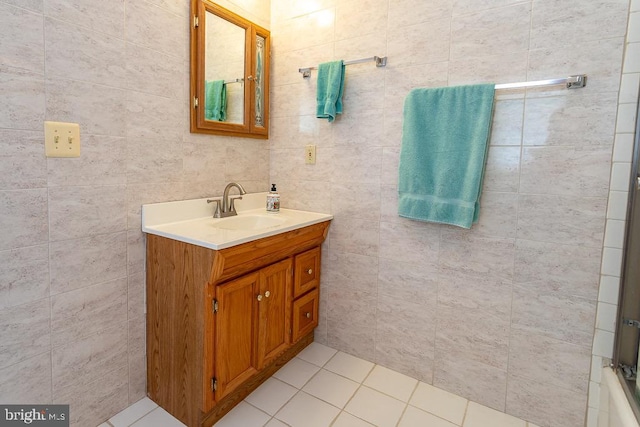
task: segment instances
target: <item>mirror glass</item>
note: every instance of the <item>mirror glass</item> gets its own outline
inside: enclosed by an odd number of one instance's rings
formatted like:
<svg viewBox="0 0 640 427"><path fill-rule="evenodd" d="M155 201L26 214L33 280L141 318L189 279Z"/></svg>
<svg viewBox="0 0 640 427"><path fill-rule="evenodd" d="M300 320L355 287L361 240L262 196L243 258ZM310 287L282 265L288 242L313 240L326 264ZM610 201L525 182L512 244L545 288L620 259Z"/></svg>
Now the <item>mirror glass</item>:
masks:
<svg viewBox="0 0 640 427"><path fill-rule="evenodd" d="M207 11L206 16L205 69L205 89L204 104L205 120L242 124L244 120L244 96L245 54L244 50L245 44L245 29Z"/></svg>

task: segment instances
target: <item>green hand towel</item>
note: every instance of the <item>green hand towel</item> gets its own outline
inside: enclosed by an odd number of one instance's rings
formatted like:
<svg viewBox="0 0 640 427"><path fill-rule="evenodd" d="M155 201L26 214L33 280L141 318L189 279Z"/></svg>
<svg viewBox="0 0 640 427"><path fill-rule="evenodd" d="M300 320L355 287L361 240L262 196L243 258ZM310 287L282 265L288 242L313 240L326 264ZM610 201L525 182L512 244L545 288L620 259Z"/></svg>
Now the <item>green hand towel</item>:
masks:
<svg viewBox="0 0 640 427"><path fill-rule="evenodd" d="M342 99L344 88L344 84L345 66L342 60L324 63L318 65L317 88L317 109L316 114L317 118L326 118L329 122L333 122L337 114L341 114L343 109Z"/></svg>
<svg viewBox="0 0 640 427"><path fill-rule="evenodd" d="M400 216L418 220L455 225L468 229L477 219L492 117L495 88L495 84L484 84L430 89L421 88L412 90L405 99L402 144L400 156L398 192L399 198L398 212Z"/></svg>
<svg viewBox="0 0 640 427"><path fill-rule="evenodd" d="M226 119L227 100L226 93L226 85L223 80L217 80L213 81L205 81L205 120L225 121Z"/></svg>

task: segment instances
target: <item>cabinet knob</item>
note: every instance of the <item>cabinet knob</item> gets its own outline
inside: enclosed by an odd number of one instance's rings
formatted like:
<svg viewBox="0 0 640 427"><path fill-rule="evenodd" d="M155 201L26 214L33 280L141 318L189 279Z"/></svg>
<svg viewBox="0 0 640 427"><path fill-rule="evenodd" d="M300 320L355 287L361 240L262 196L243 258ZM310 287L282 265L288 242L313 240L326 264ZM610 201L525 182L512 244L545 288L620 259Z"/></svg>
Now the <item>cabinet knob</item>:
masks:
<svg viewBox="0 0 640 427"><path fill-rule="evenodd" d="M307 274L311 275L313 272L313 271L311 268L307 270Z"/></svg>
<svg viewBox="0 0 640 427"><path fill-rule="evenodd" d="M306 318L310 318L311 317L311 313L310 312L306 312L305 315Z"/></svg>
<svg viewBox="0 0 640 427"><path fill-rule="evenodd" d="M270 291L266 291L264 295L266 298L270 297L271 294Z"/></svg>
<svg viewBox="0 0 640 427"><path fill-rule="evenodd" d="M258 294L257 296L257 300L260 301L262 301L263 297L261 294Z"/></svg>

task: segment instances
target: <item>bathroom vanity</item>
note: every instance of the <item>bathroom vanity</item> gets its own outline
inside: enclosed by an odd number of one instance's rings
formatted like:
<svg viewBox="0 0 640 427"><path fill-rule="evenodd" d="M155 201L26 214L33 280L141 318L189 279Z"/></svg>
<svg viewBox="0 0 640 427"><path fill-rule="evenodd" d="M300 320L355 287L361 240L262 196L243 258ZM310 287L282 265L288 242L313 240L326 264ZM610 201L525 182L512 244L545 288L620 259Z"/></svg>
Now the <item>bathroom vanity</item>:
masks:
<svg viewBox="0 0 640 427"><path fill-rule="evenodd" d="M237 200L238 216L214 220L205 199L143 206L143 229L147 234L147 392L150 398L189 427L212 425L313 340L313 331L318 322L321 246L326 237L331 219L330 215L284 209L271 217L259 208L251 209L254 195L247 195L243 201ZM264 194L254 197L263 204ZM186 219L180 213L189 212Z"/></svg>

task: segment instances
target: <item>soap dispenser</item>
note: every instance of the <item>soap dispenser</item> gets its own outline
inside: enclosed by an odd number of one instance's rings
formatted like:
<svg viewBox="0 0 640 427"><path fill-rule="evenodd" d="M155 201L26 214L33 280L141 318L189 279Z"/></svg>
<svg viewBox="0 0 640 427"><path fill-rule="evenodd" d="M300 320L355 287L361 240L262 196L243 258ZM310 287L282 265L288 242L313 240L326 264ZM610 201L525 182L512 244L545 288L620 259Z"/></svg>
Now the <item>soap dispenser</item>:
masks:
<svg viewBox="0 0 640 427"><path fill-rule="evenodd" d="M273 183L271 189L267 196L266 210L271 213L275 213L279 212L280 206L280 196L277 191L275 183L274 185Z"/></svg>

